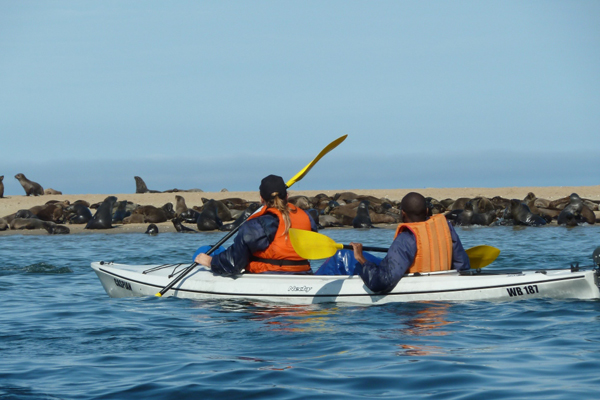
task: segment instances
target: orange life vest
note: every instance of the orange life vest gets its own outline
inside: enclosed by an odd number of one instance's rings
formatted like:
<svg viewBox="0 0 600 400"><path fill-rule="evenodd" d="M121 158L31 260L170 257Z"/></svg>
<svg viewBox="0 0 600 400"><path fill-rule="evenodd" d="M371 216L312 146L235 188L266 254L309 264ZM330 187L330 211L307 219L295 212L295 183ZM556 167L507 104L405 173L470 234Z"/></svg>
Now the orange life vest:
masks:
<svg viewBox="0 0 600 400"><path fill-rule="evenodd" d="M452 242L450 230L446 219L443 214L436 214L425 221L413 223L402 223L398 225L395 237L401 232L408 229L413 233L416 239L417 251L415 258L407 273L442 271L451 269L452 257Z"/></svg>
<svg viewBox="0 0 600 400"><path fill-rule="evenodd" d="M310 265L308 260L304 259L297 254L291 244L288 234L284 234L285 230L285 223L282 215L280 211L274 208L269 208L263 207L263 209L249 218L256 218L266 213L270 213L278 217L279 221L279 225L273 241L265 250L254 253L251 257L249 264L246 268L246 271L252 273L260 273L268 271L302 272L310 270ZM291 227L296 229L311 230L311 223L308 215L302 210L288 203L288 205Z"/></svg>

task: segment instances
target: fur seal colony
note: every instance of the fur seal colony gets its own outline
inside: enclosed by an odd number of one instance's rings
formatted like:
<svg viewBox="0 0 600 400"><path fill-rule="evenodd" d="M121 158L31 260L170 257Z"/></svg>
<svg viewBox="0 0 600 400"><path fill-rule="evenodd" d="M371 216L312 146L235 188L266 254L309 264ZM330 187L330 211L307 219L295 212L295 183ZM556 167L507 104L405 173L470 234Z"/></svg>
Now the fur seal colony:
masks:
<svg viewBox="0 0 600 400"><path fill-rule="evenodd" d="M196 205L188 205L183 194L173 195L171 200L161 205L143 204L144 194L137 194L125 199L119 199L115 196L110 196L91 204L82 200L62 200L52 199L28 208L19 209L9 215L0 215L0 230L5 232L30 230L53 234L64 234L72 231L99 230L126 231L131 224L144 224L144 229L151 224L168 223L159 227L161 232L195 233L200 231L231 230L259 207L259 202L235 197L218 199L194 196ZM539 198L533 193L519 199L496 196L490 198L482 196L438 199L427 197L431 214L444 214L449 221L458 226L480 225L485 226L519 225L537 227L547 225L557 225L570 227L596 223L600 214L599 208L600 200L581 197L575 192L554 200ZM289 196L289 202L308 211L320 228L339 227L366 229L379 226L392 228L401 221L400 201L349 192L342 192L334 194L300 195ZM152 227L148 233L154 234L159 228Z"/></svg>
<svg viewBox="0 0 600 400"><path fill-rule="evenodd" d="M41 185L26 178L24 174L20 173L14 176L23 187L26 196L14 196L18 208L11 208L9 213L0 213L0 231L5 232L17 231L21 232L38 231L53 234L64 234L72 231L81 233L86 230L133 231L145 231L126 227L150 224L149 234L157 234L159 223L161 232L195 233L201 231L232 230L259 208L258 193L244 192L254 199L247 199L225 191L210 194L216 198L210 198L199 189L184 190L174 189L165 191L149 190L142 178L135 176L135 194L114 196L86 195L86 199L94 198L93 202L64 195L52 189L44 191ZM587 187L587 194L592 193L595 198L580 197L576 192L562 193L562 197L553 199L537 197L532 191L523 196L468 196L469 190L458 189L453 192L463 195L455 198L442 198L426 197L431 214L443 214L456 226L486 226L517 225L537 227L551 224L568 227L595 224L600 216L600 187ZM348 191L330 194L313 192L317 194L292 193L287 201L307 211L320 228L349 227L364 229L381 226L393 227L401 221L400 194L396 200ZM160 193L163 204L148 204L143 201L150 197L148 193ZM11 198L3 197L3 176L0 176L0 206L12 202ZM46 201L33 200L42 195L50 199ZM438 189L423 189L423 195ZM494 189L486 189L487 194L493 193ZM188 206L185 196L192 199ZM554 197L560 196L556 190Z"/></svg>

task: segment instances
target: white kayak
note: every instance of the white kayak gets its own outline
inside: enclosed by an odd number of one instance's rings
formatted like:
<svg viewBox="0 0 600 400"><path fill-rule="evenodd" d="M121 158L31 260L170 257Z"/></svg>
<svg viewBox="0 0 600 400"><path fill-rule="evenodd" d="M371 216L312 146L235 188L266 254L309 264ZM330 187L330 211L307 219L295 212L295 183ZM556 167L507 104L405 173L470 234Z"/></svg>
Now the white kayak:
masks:
<svg viewBox="0 0 600 400"><path fill-rule="evenodd" d="M291 304L306 304L330 302L341 302L363 304L381 304L395 302L426 301L467 301L471 300L498 301L538 298L573 299L600 299L598 283L597 269L572 268L568 269L501 272L502 271L471 270L466 273L447 271L405 276L389 294L372 293L358 276L246 274L229 277L216 276L208 269L198 266L163 295L194 299L240 299ZM156 265L130 265L100 262L93 262L91 266L97 274L104 288L110 297L154 296L178 276L189 264Z"/></svg>

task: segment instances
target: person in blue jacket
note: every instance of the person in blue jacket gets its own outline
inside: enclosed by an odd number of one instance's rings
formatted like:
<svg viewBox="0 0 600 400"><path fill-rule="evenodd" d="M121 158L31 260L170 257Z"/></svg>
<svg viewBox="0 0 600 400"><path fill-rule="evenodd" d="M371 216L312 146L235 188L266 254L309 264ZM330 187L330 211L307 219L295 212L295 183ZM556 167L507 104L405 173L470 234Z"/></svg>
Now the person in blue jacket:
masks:
<svg viewBox="0 0 600 400"><path fill-rule="evenodd" d="M411 268L415 262L418 251L416 233L419 229L400 229L401 224L397 230L398 234L390 247L386 257L378 265L365 259L361 243L352 243L355 257L359 264L355 271L359 275L370 290L377 293L386 293L391 291ZM404 197L401 202L402 221L409 226L427 223L429 213L425 198L419 193L411 192ZM451 237L451 259L446 260L451 269L460 270L470 269L470 261L456 232L453 227L448 221L443 221L443 229L447 225L448 229L445 233ZM445 246L442 244L438 245L436 241L426 235L419 240L428 240L428 246ZM440 254L450 254L441 250ZM439 215L440 219L446 217Z"/></svg>
<svg viewBox="0 0 600 400"><path fill-rule="evenodd" d="M224 251L211 257L203 252L195 256L195 262L208 267L216 274L224 276L230 276L238 274L245 270L252 273L279 273L312 274L309 262L299 258L289 243L287 229L291 227L300 227L317 231L317 226L311 216L303 210L287 203L287 186L281 177L274 175L269 175L262 180L259 189L263 208L241 225L232 245ZM287 223L283 215L288 213ZM279 224L286 224L285 228Z"/></svg>

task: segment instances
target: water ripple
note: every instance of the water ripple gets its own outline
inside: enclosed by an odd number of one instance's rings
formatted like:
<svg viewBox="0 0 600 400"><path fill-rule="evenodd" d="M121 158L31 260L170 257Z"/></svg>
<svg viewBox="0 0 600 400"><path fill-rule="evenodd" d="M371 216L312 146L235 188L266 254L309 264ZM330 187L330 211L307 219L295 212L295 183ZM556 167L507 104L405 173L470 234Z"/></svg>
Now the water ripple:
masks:
<svg viewBox="0 0 600 400"><path fill-rule="evenodd" d="M303 306L289 306L230 300L197 301L157 297L112 299L107 296L88 263L102 259L133 263L189 262L194 250L201 244L214 243L221 233L192 235L162 234L153 238L140 234L89 234L59 238L48 236L4 237L0 253L0 355L0 399L93 399L142 398L146 399L223 398L327 399L398 398L463 399L596 398L600 380L600 301L530 299L511 303L488 302L430 302L361 306L327 304ZM458 230L466 248L483 243L501 248L501 256L487 269L564 267L574 262L589 265L592 250L597 247L600 227L590 226L570 230L558 227L530 228L462 228ZM392 229L346 230L323 231L339 243L360 240L369 245L384 246L391 244Z"/></svg>

